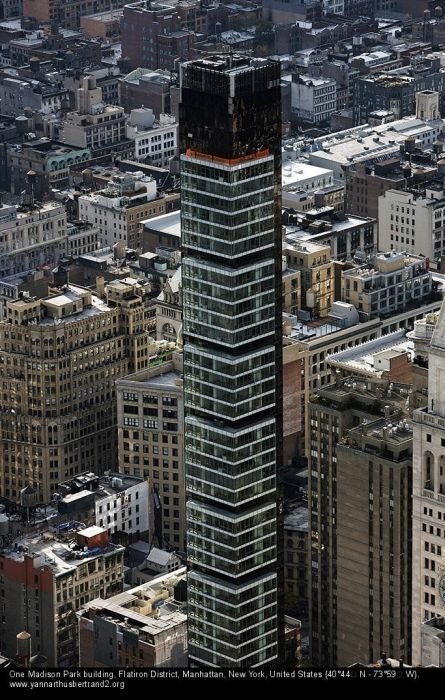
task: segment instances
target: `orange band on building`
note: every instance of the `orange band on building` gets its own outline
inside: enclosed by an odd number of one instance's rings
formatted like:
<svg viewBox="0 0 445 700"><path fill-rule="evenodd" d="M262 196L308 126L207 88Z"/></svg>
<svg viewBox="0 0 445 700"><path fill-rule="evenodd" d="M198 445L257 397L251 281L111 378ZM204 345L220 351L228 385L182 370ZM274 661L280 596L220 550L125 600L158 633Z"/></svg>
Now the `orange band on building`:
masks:
<svg viewBox="0 0 445 700"><path fill-rule="evenodd" d="M253 160L263 158L271 154L270 153L269 149L264 149L256 153L231 159L227 159L198 151L190 149L186 149L185 155L189 157L194 157L225 165L232 166L241 164Z"/></svg>

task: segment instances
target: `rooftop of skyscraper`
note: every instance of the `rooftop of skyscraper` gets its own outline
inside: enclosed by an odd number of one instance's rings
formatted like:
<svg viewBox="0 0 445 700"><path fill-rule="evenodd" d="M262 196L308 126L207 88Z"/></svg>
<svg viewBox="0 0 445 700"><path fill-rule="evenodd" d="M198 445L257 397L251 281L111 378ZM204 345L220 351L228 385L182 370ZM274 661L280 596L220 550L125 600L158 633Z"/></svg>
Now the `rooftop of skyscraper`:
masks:
<svg viewBox="0 0 445 700"><path fill-rule="evenodd" d="M343 441L348 447L355 448L374 454L380 454L382 457L396 461L401 461L410 457L412 453L412 445L413 435L411 422L400 415L397 421L398 416L391 415L384 418L378 418L370 422L363 421L360 425L350 430Z"/></svg>

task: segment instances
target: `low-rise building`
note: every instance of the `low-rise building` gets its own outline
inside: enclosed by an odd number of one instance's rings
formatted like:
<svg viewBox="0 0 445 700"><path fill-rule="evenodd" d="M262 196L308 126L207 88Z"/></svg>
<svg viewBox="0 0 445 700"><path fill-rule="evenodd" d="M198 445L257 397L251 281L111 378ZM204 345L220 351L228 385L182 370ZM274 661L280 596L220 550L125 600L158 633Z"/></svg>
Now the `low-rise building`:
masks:
<svg viewBox="0 0 445 700"><path fill-rule="evenodd" d="M394 157L380 163L351 162L344 166L345 180L345 208L348 213L361 216L371 216L378 219L378 206L379 198L389 189L402 189L411 175L411 170L409 166L403 167L399 157Z"/></svg>
<svg viewBox="0 0 445 700"><path fill-rule="evenodd" d="M166 668L187 666L187 623L186 604L187 588L185 567L161 576L106 600L98 598L87 604L79 614L80 667L113 667Z"/></svg>
<svg viewBox="0 0 445 700"><path fill-rule="evenodd" d="M300 308L309 310L312 318L326 317L335 298L334 264L331 258L329 245L322 245L308 241L287 241L283 248L289 268L300 272L301 297Z"/></svg>
<svg viewBox="0 0 445 700"><path fill-rule="evenodd" d="M424 58L425 70L416 70L415 63L387 72L378 72L374 74L361 77L356 81L354 92L354 124L367 124L369 114L377 109L391 109L397 119L413 114L418 95L425 95L428 99L429 95L443 92L445 73L441 70L439 62L431 58L429 67L426 67L427 61L426 57L413 57L413 61ZM440 113L436 99L436 109L432 118L437 118ZM425 114L422 118L429 118Z"/></svg>
<svg viewBox="0 0 445 700"><path fill-rule="evenodd" d="M379 198L379 246L384 250L405 251L414 255L420 255L432 261L440 261L445 254L445 193L443 179L445 172L445 162L439 160L438 165L438 178L403 190L387 190L383 196Z"/></svg>
<svg viewBox="0 0 445 700"><path fill-rule="evenodd" d="M84 15L80 17L80 27L84 30L86 37L93 39L100 36L103 40L117 40L120 35L120 22L124 10L113 7L111 9L103 12L99 12L94 14Z"/></svg>
<svg viewBox="0 0 445 700"><path fill-rule="evenodd" d="M0 205L0 276L3 277L29 271L47 264L55 264L66 249L67 233L66 214L64 206L54 201L38 205L31 202L20 206Z"/></svg>
<svg viewBox="0 0 445 700"><path fill-rule="evenodd" d="M347 215L337 212L331 207L322 207L313 209L305 213L295 212L288 210L284 211L283 219L286 224L286 241L290 246L299 242L330 246L330 257L336 260L362 261L377 252L377 223L375 219Z"/></svg>
<svg viewBox="0 0 445 700"><path fill-rule="evenodd" d="M161 114L167 114L171 113L170 87L172 82L172 77L170 71L162 70L151 70L147 68L137 68L119 79L119 103L123 106L127 113L130 113L132 109L136 109L143 105L151 108L158 119Z"/></svg>
<svg viewBox="0 0 445 700"><path fill-rule="evenodd" d="M121 24L122 40L122 55L128 58L131 68L135 68L140 65L153 69L161 68L171 71L175 70L175 59L190 60L194 57L195 32L190 30L177 11L173 11L171 6L158 1L148 4L144 1L139 0L125 5Z"/></svg>
<svg viewBox="0 0 445 700"><path fill-rule="evenodd" d="M65 144L83 149L88 148L94 156L106 155L111 150L131 155L133 151L133 143L126 138L125 130L126 118L123 108L119 106L103 104L102 89L97 86L96 76L85 76L82 82L82 86L76 90L76 111L68 112L65 119L63 131L63 140Z"/></svg>
<svg viewBox="0 0 445 700"><path fill-rule="evenodd" d="M93 193L80 196L78 202L80 219L85 219L98 227L101 247L111 247L119 242L125 247L135 250L142 247L142 230L143 222L150 216L154 216L165 213L166 199L157 197L157 185L154 179L139 172L115 175L113 180L106 188Z"/></svg>
<svg viewBox="0 0 445 700"><path fill-rule="evenodd" d="M161 113L159 117L159 121L155 121L155 116L151 108L140 108L131 110L130 118L126 125L126 134L128 139L134 141L134 157L136 161L147 161L158 167L168 167L170 161L177 153L177 145L178 125L173 115Z"/></svg>
<svg viewBox="0 0 445 700"><path fill-rule="evenodd" d="M142 243L143 250L153 253L159 247L165 247L179 250L181 246L181 238L180 211L173 211L162 215L153 217L148 220L143 222Z"/></svg>
<svg viewBox="0 0 445 700"><path fill-rule="evenodd" d="M9 276L0 279L0 320L4 320L6 313L6 306L7 302L22 296L26 297L35 295L40 297L44 297L48 295L48 289L52 280L46 275L44 270L29 270Z"/></svg>
<svg viewBox="0 0 445 700"><path fill-rule="evenodd" d="M301 308L301 271L289 266L287 257L283 254L282 275L283 292L282 299L282 311L287 314L298 315Z"/></svg>
<svg viewBox="0 0 445 700"><path fill-rule="evenodd" d="M78 29L83 16L91 15L99 10L104 11L110 11L124 4L119 0L100 0L96 3L90 5L79 0L37 0L23 0L23 15L27 17L34 17L38 22L49 23L56 18L62 27L73 30Z"/></svg>
<svg viewBox="0 0 445 700"><path fill-rule="evenodd" d="M153 547L146 542L134 543L146 546L143 552L143 560L134 567L131 572L132 584L139 585L153 579L154 577L174 571L182 567L182 563L178 556L173 552L169 552ZM133 549L131 546L129 549L130 556Z"/></svg>
<svg viewBox="0 0 445 700"><path fill-rule="evenodd" d="M2 108L2 115L10 115L16 117L22 114L26 106L45 115L55 114L68 104L68 91L55 85L51 85L35 80L24 80L7 75L0 77L0 97ZM26 61L20 59L16 63L14 59L14 48L18 51L25 43L32 53L33 48L32 43L26 39L20 39L10 46L14 65L23 65Z"/></svg>
<svg viewBox="0 0 445 700"><path fill-rule="evenodd" d="M336 84L335 79L323 78L317 78L310 76L301 74L292 76L291 108L292 112L291 119L297 121L316 125L328 122L331 116L337 109Z"/></svg>
<svg viewBox="0 0 445 700"><path fill-rule="evenodd" d="M330 355L350 349L359 344L376 339L399 330L413 328L415 322L438 311L442 304L439 298L384 318L376 318L360 323L358 321L358 313L352 304L340 303L343 311L349 313L350 317L336 318L330 315L326 318L313 321L306 321L297 317L285 317L283 346L284 398L286 409L284 413L284 446L285 464L297 452L309 454L310 450L309 431L309 418L306 408L312 394L332 381L335 371L328 361ZM392 362L387 359L382 363L391 369ZM355 319L349 311L355 312ZM394 364L399 365L397 357Z"/></svg>
<svg viewBox="0 0 445 700"><path fill-rule="evenodd" d="M41 200L53 189L60 189L68 186L71 166L84 164L91 156L90 148L74 148L53 142L47 138L42 138L27 142L11 145L8 150L8 157L10 169L11 193L18 195L27 187L28 182L27 173L31 170L35 173L33 185L33 193L35 198Z"/></svg>
<svg viewBox="0 0 445 700"><path fill-rule="evenodd" d="M148 533L149 528L148 505L148 482L142 478L110 472L100 476L88 471L58 485L57 498L58 513L72 519L80 517L82 510L91 503L95 525L107 530L109 535L118 535L125 538L138 539L142 535Z"/></svg>
<svg viewBox="0 0 445 700"><path fill-rule="evenodd" d="M123 589L123 547L109 543L107 531L94 526L83 530L67 527L55 528L53 532L34 532L12 543L0 553L2 584L0 591L0 601L2 612L2 623L0 627L0 641L2 650L12 657L16 655L16 635L26 629L32 635L33 651L46 657L50 666L73 667L78 665L78 629L76 612L89 601L98 597L107 598Z"/></svg>
<svg viewBox="0 0 445 700"><path fill-rule="evenodd" d="M23 0L3 0L2 7L3 11L2 18L4 20L23 16Z"/></svg>
<svg viewBox="0 0 445 700"><path fill-rule="evenodd" d="M83 255L96 251L99 247L99 230L97 225L86 221L79 221L75 223L67 223L67 238L66 247L64 253L67 258L77 258Z"/></svg>
<svg viewBox="0 0 445 700"><path fill-rule="evenodd" d="M412 137L421 151L429 150L435 141L442 138L444 131L444 122L441 118L431 119L422 118L418 115L414 115L376 126L360 125L335 133L316 138L309 154L309 162L316 166L333 170L335 179L342 181L344 177L344 166L362 161L373 162L381 162L388 159L400 156L400 146Z"/></svg>
<svg viewBox="0 0 445 700"><path fill-rule="evenodd" d="M305 162L288 159L284 161L282 169L282 201L283 207L288 207L296 209L300 211L307 211L314 208L319 202L321 195L325 194L325 198L329 197L329 192L333 190L343 192L343 187L339 186L335 186L332 170L311 165ZM341 209L343 209L343 201L344 197L340 195Z"/></svg>
<svg viewBox="0 0 445 700"><path fill-rule="evenodd" d="M428 269L428 261L424 258L415 257L404 253L389 252L377 254L369 264L342 271L341 286L341 299L347 303L351 303L358 309L361 320L367 320L385 315L394 314L424 303L432 298L434 285L432 272Z"/></svg>

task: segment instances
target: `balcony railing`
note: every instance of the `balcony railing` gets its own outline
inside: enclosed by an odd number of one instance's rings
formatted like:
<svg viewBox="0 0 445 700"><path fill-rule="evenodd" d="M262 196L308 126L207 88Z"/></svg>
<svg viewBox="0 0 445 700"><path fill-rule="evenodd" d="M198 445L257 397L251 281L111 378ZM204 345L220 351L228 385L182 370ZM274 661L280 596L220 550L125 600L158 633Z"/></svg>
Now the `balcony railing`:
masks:
<svg viewBox="0 0 445 700"><path fill-rule="evenodd" d="M441 503L445 504L445 495L439 494L434 492L434 491L427 489L423 489L423 497L440 502Z"/></svg>
<svg viewBox="0 0 445 700"><path fill-rule="evenodd" d="M427 425L435 426L439 426L445 428L445 417L438 415L435 411L431 411L427 412L426 409L420 409L415 412L415 421L420 422ZM437 406L441 414L445 407L442 403Z"/></svg>

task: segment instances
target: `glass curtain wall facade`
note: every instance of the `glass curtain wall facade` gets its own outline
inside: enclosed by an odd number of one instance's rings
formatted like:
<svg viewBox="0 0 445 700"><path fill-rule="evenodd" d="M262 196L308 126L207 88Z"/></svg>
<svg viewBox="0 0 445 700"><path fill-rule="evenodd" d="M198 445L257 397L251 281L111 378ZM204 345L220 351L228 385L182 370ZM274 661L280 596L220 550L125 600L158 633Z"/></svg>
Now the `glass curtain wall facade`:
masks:
<svg viewBox="0 0 445 700"><path fill-rule="evenodd" d="M281 609L278 595L280 556L277 469L281 462L282 422L281 351L281 149L280 66L274 61L222 54L181 65L180 137L181 141L181 203L183 296L185 455L187 510L189 657L192 665L242 667L277 663L281 653Z"/></svg>

